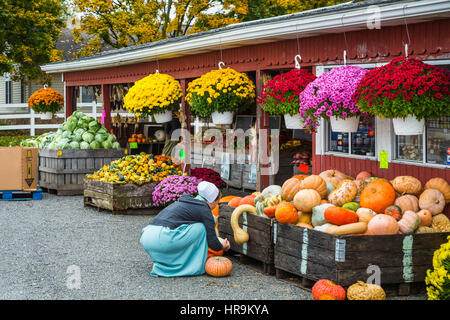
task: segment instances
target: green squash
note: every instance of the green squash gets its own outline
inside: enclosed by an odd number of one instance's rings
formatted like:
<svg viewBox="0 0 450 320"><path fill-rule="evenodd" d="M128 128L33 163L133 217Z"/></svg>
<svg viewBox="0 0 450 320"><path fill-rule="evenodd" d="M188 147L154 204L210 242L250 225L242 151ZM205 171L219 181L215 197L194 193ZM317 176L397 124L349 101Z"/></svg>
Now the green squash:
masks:
<svg viewBox="0 0 450 320"><path fill-rule="evenodd" d="M342 207L349 210L356 212L359 208L360 207L358 203L354 202L347 202L349 203L345 203Z"/></svg>

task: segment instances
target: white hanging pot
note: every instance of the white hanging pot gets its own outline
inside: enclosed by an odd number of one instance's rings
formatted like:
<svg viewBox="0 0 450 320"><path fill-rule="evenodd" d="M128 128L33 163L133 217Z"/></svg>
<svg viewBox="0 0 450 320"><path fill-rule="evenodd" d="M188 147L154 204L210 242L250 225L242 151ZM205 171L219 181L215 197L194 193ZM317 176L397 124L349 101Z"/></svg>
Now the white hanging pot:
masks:
<svg viewBox="0 0 450 320"><path fill-rule="evenodd" d="M165 112L161 113L157 113L153 114L154 118L157 124L158 123L163 123L168 122L172 120L172 111L170 110L166 110Z"/></svg>
<svg viewBox="0 0 450 320"><path fill-rule="evenodd" d="M287 129L303 129L305 128L304 123L299 113L291 116L290 114L284 114L285 125Z"/></svg>
<svg viewBox="0 0 450 320"><path fill-rule="evenodd" d="M405 118L394 118L392 119L393 123L394 131L396 135L419 135L423 134L424 130L425 120L423 119L419 121L414 115L410 115Z"/></svg>
<svg viewBox="0 0 450 320"><path fill-rule="evenodd" d="M53 118L53 113L51 112L44 112L46 113L41 113L40 116L41 119L48 120Z"/></svg>
<svg viewBox="0 0 450 320"><path fill-rule="evenodd" d="M357 132L358 129L360 116L343 119L333 116L334 117L330 117L331 126L331 130L335 132Z"/></svg>
<svg viewBox="0 0 450 320"><path fill-rule="evenodd" d="M234 113L232 112L227 112L229 111L221 113L219 112L214 112L211 114L212 118L212 122L215 124L231 124L233 123Z"/></svg>

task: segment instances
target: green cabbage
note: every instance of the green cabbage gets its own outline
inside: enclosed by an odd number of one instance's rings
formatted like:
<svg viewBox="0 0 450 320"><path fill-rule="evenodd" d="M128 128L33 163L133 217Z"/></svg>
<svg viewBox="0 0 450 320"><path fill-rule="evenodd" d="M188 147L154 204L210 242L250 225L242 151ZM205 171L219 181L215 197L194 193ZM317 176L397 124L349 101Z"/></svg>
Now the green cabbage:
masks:
<svg viewBox="0 0 450 320"><path fill-rule="evenodd" d="M117 149L121 147L119 142L113 142L112 144L112 148L113 148Z"/></svg>
<svg viewBox="0 0 450 320"><path fill-rule="evenodd" d="M107 135L106 134L102 134L98 133L95 136L95 140L101 143L107 139Z"/></svg>
<svg viewBox="0 0 450 320"><path fill-rule="evenodd" d="M112 148L112 143L108 141L104 141L102 144L103 148L108 149Z"/></svg>
<svg viewBox="0 0 450 320"><path fill-rule="evenodd" d="M90 144L90 148L93 149L98 149L102 148L102 146L100 142L94 140L94 142L93 140Z"/></svg>
<svg viewBox="0 0 450 320"><path fill-rule="evenodd" d="M90 149L90 144L88 142L84 141L83 141L79 144L81 150L82 149Z"/></svg>
<svg viewBox="0 0 450 320"><path fill-rule="evenodd" d="M90 143L94 140L94 135L88 132L84 132L86 133L83 133L82 137L83 141Z"/></svg>
<svg viewBox="0 0 450 320"><path fill-rule="evenodd" d="M70 142L69 147L70 145L70 149L79 149L80 147L80 146L79 142L75 141L71 141L73 142Z"/></svg>

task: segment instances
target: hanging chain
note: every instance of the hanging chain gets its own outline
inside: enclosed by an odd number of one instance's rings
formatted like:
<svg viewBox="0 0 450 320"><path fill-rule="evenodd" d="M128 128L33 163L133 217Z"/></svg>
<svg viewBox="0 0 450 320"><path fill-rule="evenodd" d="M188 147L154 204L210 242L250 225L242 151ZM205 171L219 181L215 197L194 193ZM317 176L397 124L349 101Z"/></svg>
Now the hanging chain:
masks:
<svg viewBox="0 0 450 320"><path fill-rule="evenodd" d="M219 38L219 42L220 56L220 61L218 63L218 68L221 69L223 68L221 67L226 65L225 64L223 61L223 56L222 47L221 38Z"/></svg>
<svg viewBox="0 0 450 320"><path fill-rule="evenodd" d="M297 52L298 54L294 57L295 67L296 69L300 69L301 67L300 62L301 64L301 58L302 60L300 53L299 37L298 35L297 28L298 26L296 24L296 32L297 48Z"/></svg>
<svg viewBox="0 0 450 320"><path fill-rule="evenodd" d="M406 19L405 9L407 5L404 5L403 8L403 17L406 29L406 31L408 39L408 43L403 45L405 46L405 57L408 58L408 47L411 43L411 41L408 26Z"/></svg>
<svg viewBox="0 0 450 320"><path fill-rule="evenodd" d="M348 44L346 36L346 33L344 29L343 32L343 33L345 45L345 50L343 51L343 55L344 65L346 65L347 61ZM343 29L345 26L343 21L344 15L343 14L341 18L341 22Z"/></svg>

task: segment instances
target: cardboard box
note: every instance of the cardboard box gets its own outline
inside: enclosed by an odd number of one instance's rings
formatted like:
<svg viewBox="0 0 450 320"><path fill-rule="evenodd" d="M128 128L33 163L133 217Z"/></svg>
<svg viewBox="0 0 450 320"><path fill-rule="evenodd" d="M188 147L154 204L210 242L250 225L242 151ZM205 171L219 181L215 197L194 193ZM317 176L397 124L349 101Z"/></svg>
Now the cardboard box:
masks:
<svg viewBox="0 0 450 320"><path fill-rule="evenodd" d="M5 191L9 190L12 191L16 190L27 191L37 191L38 173L38 148L22 147L0 147L0 190Z"/></svg>

